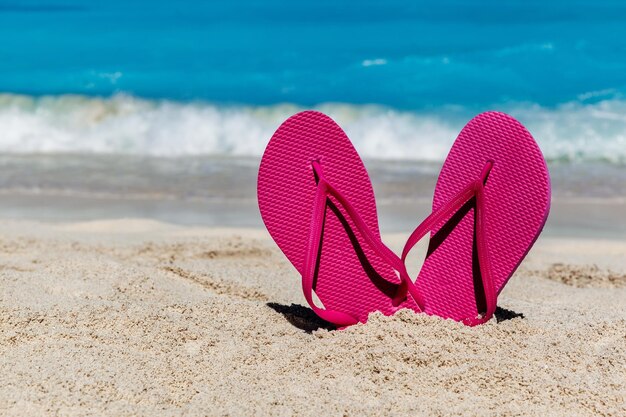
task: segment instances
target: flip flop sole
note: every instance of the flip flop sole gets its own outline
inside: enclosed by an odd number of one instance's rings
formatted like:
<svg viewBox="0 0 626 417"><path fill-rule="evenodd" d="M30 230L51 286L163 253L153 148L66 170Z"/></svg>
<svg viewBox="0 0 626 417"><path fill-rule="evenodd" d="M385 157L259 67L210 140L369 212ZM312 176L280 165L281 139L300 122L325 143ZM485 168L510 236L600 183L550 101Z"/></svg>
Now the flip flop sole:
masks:
<svg viewBox="0 0 626 417"><path fill-rule="evenodd" d="M549 175L545 160L536 142L527 130L517 121L508 115L497 112L487 112L474 117L463 129L453 145L441 170L434 194L433 210L437 209L468 184L477 179L486 163L491 160L494 164L484 188L485 196L485 238L492 266L493 280L499 294L532 246L544 226L549 210L551 193ZM474 208L469 204L448 221L443 222L432 231L427 257L419 274L416 284L424 299L424 309L426 313L460 321L477 315L484 307L484 297L474 241Z"/></svg>
<svg viewBox="0 0 626 417"><path fill-rule="evenodd" d="M348 199L374 234L379 236L375 198L369 177L361 159L345 133L332 119L319 112L305 111L292 116L281 125L271 139L264 153L259 170L257 189L260 212L268 231L282 251L298 271L302 273L307 249L316 185L312 162L318 159L323 167L325 177ZM315 291L326 309L345 312L365 323L370 312L377 311L389 315L403 307L416 308L411 299L396 307L392 306L391 298L400 282L392 268L377 255L365 242L344 210L332 197L328 197Z"/></svg>

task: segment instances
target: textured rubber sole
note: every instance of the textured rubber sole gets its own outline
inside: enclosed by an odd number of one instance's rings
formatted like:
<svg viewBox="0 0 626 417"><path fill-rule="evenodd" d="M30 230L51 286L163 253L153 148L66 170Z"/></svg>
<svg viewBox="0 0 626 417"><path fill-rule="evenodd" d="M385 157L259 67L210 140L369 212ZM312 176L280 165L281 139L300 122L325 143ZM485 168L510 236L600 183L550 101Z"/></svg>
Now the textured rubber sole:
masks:
<svg viewBox="0 0 626 417"><path fill-rule="evenodd" d="M543 156L536 142L530 134L518 121L503 113L487 112L474 117L463 129L453 145L441 170L434 194L433 210L438 209L445 202L471 182L477 179L487 161L492 160L494 164L485 186L485 238L492 266L494 284L499 294L532 246L544 226L549 211L551 190L548 170ZM415 282L424 300L424 309L426 313L460 321L477 315L484 307L484 298L475 251L473 200L449 220L441 223L432 230L427 257Z"/></svg>
<svg viewBox="0 0 626 417"><path fill-rule="evenodd" d="M314 160L320 161L328 181L343 193L359 213L371 231L379 236L378 221L374 194L368 174L361 159L343 130L330 118L319 112L307 111L292 116L282 124L274 134L266 148L260 164L257 188L259 208L264 222L271 236L296 269L301 273L306 253L316 184L312 166ZM327 205L315 291L326 309L341 311L356 317L360 322L366 322L369 313L379 311L389 316L401 308L415 308L414 302L410 299L395 308L391 300L400 281L393 269L376 254L365 242L342 207L330 196Z"/></svg>

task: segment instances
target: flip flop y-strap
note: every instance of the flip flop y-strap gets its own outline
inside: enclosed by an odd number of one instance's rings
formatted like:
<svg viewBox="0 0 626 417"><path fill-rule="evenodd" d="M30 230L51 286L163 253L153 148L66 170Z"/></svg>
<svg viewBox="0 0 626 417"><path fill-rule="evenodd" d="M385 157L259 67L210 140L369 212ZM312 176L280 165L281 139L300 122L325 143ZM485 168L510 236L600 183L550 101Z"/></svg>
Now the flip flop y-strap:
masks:
<svg viewBox="0 0 626 417"><path fill-rule="evenodd" d="M487 322L495 312L497 304L497 293L492 276L492 270L487 243L485 239L485 218L484 187L488 176L493 166L493 161L488 161L484 167L479 178L469 184L425 219L412 233L406 243L402 253L401 259L404 264L408 255L412 248L429 232L437 225L449 218L463 207L470 199L475 198L475 231L476 247L480 273L485 300L485 311L474 317L464 318L463 323L469 326L473 326ZM408 291L422 310L424 305L422 298L417 288L408 275L406 268L398 270L403 283L402 288Z"/></svg>
<svg viewBox="0 0 626 417"><path fill-rule="evenodd" d="M356 324L360 321L352 315L340 311L323 309L314 304L313 291L321 245L327 201L330 195L342 206L353 221L354 225L365 241L380 257L402 276L408 276L404 262L392 251L371 231L358 212L339 190L326 180L320 160L312 162L313 173L317 182L316 192L313 204L307 250L304 262L302 277L302 286L305 297L309 305L319 317L340 327ZM400 299L399 296L393 299Z"/></svg>

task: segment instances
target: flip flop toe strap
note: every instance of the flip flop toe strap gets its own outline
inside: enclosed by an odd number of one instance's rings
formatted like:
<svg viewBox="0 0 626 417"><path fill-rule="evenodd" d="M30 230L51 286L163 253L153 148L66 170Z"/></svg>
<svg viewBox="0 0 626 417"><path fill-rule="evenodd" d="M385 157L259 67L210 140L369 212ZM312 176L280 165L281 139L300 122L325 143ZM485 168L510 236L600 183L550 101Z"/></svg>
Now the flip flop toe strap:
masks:
<svg viewBox="0 0 626 417"><path fill-rule="evenodd" d="M497 301L497 292L493 283L492 268L485 236L485 218L484 186L494 162L488 161L478 179L469 184L439 208L431 213L412 233L406 243L402 253L401 259L404 264L408 255L412 248L428 233L437 225L449 218L471 199L475 197L475 229L476 243L480 274L485 298L485 311L480 313L475 317L469 317L463 320L464 325L473 326L481 324L489 320L495 312ZM404 288L411 294L422 310L424 305L422 297L417 288L410 278L406 269L400 270Z"/></svg>
<svg viewBox="0 0 626 417"><path fill-rule="evenodd" d="M331 196L341 205L352 220L355 227L368 245L401 276L408 275L404 263L397 255L381 242L379 237L373 233L356 210L344 195L329 182L324 175L321 162L318 160L311 163L317 182L317 186L313 206L309 234L307 252L305 257L302 275L302 286L306 300L315 313L323 319L339 326L346 326L358 323L358 319L350 314L334 310L323 309L315 305L313 298L313 287L316 274L325 219L327 198Z"/></svg>

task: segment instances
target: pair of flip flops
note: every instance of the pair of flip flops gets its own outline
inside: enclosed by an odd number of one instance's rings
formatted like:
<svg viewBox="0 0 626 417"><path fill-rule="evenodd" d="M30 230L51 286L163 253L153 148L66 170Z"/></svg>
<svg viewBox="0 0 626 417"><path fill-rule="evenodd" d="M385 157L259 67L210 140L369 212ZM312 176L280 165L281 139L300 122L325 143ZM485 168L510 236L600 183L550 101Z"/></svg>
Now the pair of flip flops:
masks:
<svg viewBox="0 0 626 417"><path fill-rule="evenodd" d="M390 315L403 308L460 321L471 326L486 322L494 315L499 294L534 243L547 219L550 203L550 180L544 157L532 136L518 121L503 113L489 112L478 115L464 127L452 147L441 170L434 194L432 213L416 228L406 243L402 255L398 256L383 243L380 237L374 193L364 164L343 130L329 117L319 112L305 111L292 116L279 127L268 144L260 165L258 177L258 203L264 223L276 243L302 276L302 289L310 307L323 319L341 327L367 321L368 314L377 311ZM404 263L412 247L429 232L430 236L428 251L417 279L411 280Z"/></svg>

